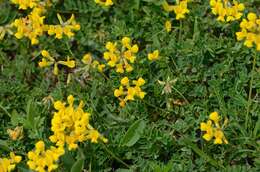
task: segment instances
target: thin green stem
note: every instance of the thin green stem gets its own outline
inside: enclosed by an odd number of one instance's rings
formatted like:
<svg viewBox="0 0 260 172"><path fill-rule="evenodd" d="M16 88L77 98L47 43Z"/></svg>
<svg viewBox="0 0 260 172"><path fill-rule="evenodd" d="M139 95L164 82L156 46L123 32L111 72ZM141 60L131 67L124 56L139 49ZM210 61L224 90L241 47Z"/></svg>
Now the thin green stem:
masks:
<svg viewBox="0 0 260 172"><path fill-rule="evenodd" d="M170 113L174 111L166 110L164 109L154 105L144 100L142 100L143 102L149 106L153 107L153 108L157 109L166 113Z"/></svg>
<svg viewBox="0 0 260 172"><path fill-rule="evenodd" d="M182 98L187 102L185 103L189 103L189 102L181 92L176 89L177 88L172 87Z"/></svg>
<svg viewBox="0 0 260 172"><path fill-rule="evenodd" d="M250 85L248 98L247 107L246 118L245 123L245 127L246 129L248 125L249 115L250 109L252 102L252 90L254 78L254 74L256 63L256 53L253 57L253 61L251 73Z"/></svg>
<svg viewBox="0 0 260 172"><path fill-rule="evenodd" d="M70 48L69 44L66 40L66 45L68 50L72 57L75 57L73 53Z"/></svg>
<svg viewBox="0 0 260 172"><path fill-rule="evenodd" d="M105 151L108 153L115 159L126 167L130 169L130 166L123 161L114 154L113 152L108 149L104 143L102 143L102 145Z"/></svg>
<svg viewBox="0 0 260 172"><path fill-rule="evenodd" d="M182 35L183 25L182 20L180 20L179 32L179 36L178 41L180 43L182 39Z"/></svg>

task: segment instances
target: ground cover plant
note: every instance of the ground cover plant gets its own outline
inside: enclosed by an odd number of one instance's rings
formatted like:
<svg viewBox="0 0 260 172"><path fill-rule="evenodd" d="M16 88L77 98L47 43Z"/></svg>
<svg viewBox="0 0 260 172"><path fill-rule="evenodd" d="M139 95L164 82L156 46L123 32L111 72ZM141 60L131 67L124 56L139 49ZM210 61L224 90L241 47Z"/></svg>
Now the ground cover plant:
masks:
<svg viewBox="0 0 260 172"><path fill-rule="evenodd" d="M86 171L91 172L165 172L188 171L225 171L229 172L260 171L260 6L260 1L256 0L0 0L0 120L0 172L7 172L11 171L28 172L32 171L41 172L47 171L76 172Z"/></svg>

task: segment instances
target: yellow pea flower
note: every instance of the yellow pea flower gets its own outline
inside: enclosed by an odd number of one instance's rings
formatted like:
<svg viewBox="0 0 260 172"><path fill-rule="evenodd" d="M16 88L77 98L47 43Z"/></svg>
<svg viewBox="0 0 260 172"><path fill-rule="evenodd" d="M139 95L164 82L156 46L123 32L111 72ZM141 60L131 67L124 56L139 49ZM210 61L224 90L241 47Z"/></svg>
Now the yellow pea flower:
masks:
<svg viewBox="0 0 260 172"><path fill-rule="evenodd" d="M160 59L159 58L159 50L157 50L153 51L153 52L148 54L148 59L151 61Z"/></svg>
<svg viewBox="0 0 260 172"><path fill-rule="evenodd" d="M127 86L129 84L129 80L128 77L123 77L125 78L121 79L121 83L123 86Z"/></svg>
<svg viewBox="0 0 260 172"><path fill-rule="evenodd" d="M226 126L227 122L227 118L221 128L219 123L220 119L219 114L217 112L213 112L209 115L209 119L206 124L205 122L200 123L200 130L205 132L204 136L203 134L203 139L207 140L205 141L209 141L213 138L215 138L214 143L215 144L228 144L228 142L222 130L222 128ZM214 123L214 124L212 123L213 121Z"/></svg>
<svg viewBox="0 0 260 172"><path fill-rule="evenodd" d="M96 3L101 5L104 6L109 7L107 6L112 6L113 5L113 1L111 0L95 0Z"/></svg>
<svg viewBox="0 0 260 172"><path fill-rule="evenodd" d="M58 61L58 64L61 64L70 68L74 68L75 66L75 61L74 60L70 60L70 57L67 57L67 61Z"/></svg>

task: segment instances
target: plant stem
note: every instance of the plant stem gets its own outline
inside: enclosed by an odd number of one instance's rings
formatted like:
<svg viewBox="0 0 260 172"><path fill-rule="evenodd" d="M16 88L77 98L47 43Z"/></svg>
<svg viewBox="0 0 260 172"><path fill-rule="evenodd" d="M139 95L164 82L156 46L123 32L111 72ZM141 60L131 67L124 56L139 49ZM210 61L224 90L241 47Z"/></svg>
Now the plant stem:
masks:
<svg viewBox="0 0 260 172"><path fill-rule="evenodd" d="M256 64L256 53L253 58L253 62L252 66L251 75L250 84L249 93L247 105L246 119L245 124L245 128L247 128L249 117L249 113L252 102L252 90L254 77L254 73Z"/></svg>
<svg viewBox="0 0 260 172"><path fill-rule="evenodd" d="M126 167L130 169L130 166L123 161L119 158L112 152L107 148L105 144L102 143L102 145L106 152L108 153L115 159Z"/></svg>
<svg viewBox="0 0 260 172"><path fill-rule="evenodd" d="M180 20L179 32L179 36L178 41L180 44L182 37L182 28L183 30L182 26L183 28L182 20Z"/></svg>
<svg viewBox="0 0 260 172"><path fill-rule="evenodd" d="M66 41L66 45L68 50L71 55L71 56L75 58L75 57L72 51L71 50L70 46L69 45L68 41Z"/></svg>

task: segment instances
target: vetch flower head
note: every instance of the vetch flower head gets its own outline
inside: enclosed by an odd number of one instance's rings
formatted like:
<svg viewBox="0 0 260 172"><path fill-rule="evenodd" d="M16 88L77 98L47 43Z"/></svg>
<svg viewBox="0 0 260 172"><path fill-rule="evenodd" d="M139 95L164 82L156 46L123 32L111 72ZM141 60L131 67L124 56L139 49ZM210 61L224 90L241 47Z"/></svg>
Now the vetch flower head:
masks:
<svg viewBox="0 0 260 172"><path fill-rule="evenodd" d="M53 171L58 168L58 166L57 162L59 159L65 152L63 147L58 147L58 148L53 146L49 149L46 149L45 147L45 143L42 141L38 141L35 145L35 149L31 151L30 150L27 154L28 159L27 164L31 170L33 170L37 172L45 172L46 170L49 172Z"/></svg>
<svg viewBox="0 0 260 172"><path fill-rule="evenodd" d="M39 42L38 37L43 35L44 32L46 27L44 23L45 16L42 16L42 10L41 10L38 8L34 8L31 13L27 16L23 18L16 19L11 25L17 28L17 30L15 34L15 37L18 39L22 39L20 38L26 37L30 39L32 45L40 43Z"/></svg>
<svg viewBox="0 0 260 172"><path fill-rule="evenodd" d="M0 157L0 172L10 172L14 170L16 166L16 164L18 164L22 159L22 157L20 156L15 155L13 152L10 152L10 158Z"/></svg>
<svg viewBox="0 0 260 172"><path fill-rule="evenodd" d="M128 77L123 77L120 82L121 84L119 88L114 90L114 96L118 98L120 102L120 106L123 107L126 105L126 102L135 100L136 97L138 97L141 99L143 99L144 98L146 94L141 88L145 83L145 80L141 77L137 79L139 80L133 80L131 85L130 79L129 81Z"/></svg>
<svg viewBox="0 0 260 172"><path fill-rule="evenodd" d="M258 51L260 51L260 17L258 16L254 13L250 13L247 15L247 19L243 19L241 23L240 24L240 31L236 33L237 39L239 41L243 41L244 39L244 45L250 48L252 48L255 44L257 52Z"/></svg>
<svg viewBox="0 0 260 172"><path fill-rule="evenodd" d="M235 0L232 2L228 0L210 0L210 4L212 11L213 14L218 16L217 20L224 22L228 22L240 19L242 17L245 7L243 3L239 3Z"/></svg>
<svg viewBox="0 0 260 172"><path fill-rule="evenodd" d="M68 66L66 67L71 68L75 68L76 65L74 60L71 60L70 56L69 58L68 56L66 61L59 60L61 61L56 61L54 57L53 58L47 50L43 50L41 51L42 59L38 64L40 68L48 67L54 65L53 72L54 75L58 75L59 72L58 65Z"/></svg>
<svg viewBox="0 0 260 172"><path fill-rule="evenodd" d="M76 31L80 30L80 24L76 22L74 14L72 14L69 20L65 22L63 20L59 13L58 15L57 13L57 17L60 23L60 25L48 25L48 34L51 35L55 35L55 38L60 39L64 38L63 37L63 35L65 35L70 38L74 36L75 35L73 31Z"/></svg>
<svg viewBox="0 0 260 172"><path fill-rule="evenodd" d="M217 112L213 112L209 115L209 119L206 123L204 122L200 123L200 130L204 132L203 137L206 141L209 141L213 139L214 137L214 144L228 144L228 142L223 132L223 127L226 125L227 121L226 119L222 128L219 123L220 122L220 118L218 113Z"/></svg>
<svg viewBox="0 0 260 172"><path fill-rule="evenodd" d="M39 0L11 0L12 3L18 5L19 5L19 9L25 10L29 8L33 8L36 7L39 2Z"/></svg>
<svg viewBox="0 0 260 172"><path fill-rule="evenodd" d="M70 150L74 149L78 147L78 142L82 142L88 140L90 140L95 143L97 142L97 139L101 139L102 141L107 142L107 139L106 139L93 128L89 123L90 113L84 112L83 108L84 104L82 100L78 106L79 107L74 107L74 98L71 94L67 99L68 103L68 106L65 105L67 104L60 101L56 101L54 104L54 108L58 111L56 112L55 112L51 122L52 126L51 129L53 133L53 135L49 137L51 141L57 145L58 146L63 146L67 143L69 150Z"/></svg>
<svg viewBox="0 0 260 172"><path fill-rule="evenodd" d="M131 64L132 64L135 62L136 58L136 54L139 50L139 48L137 44L132 45L132 42L130 38L128 37L124 37L121 41L121 49L118 49L118 45L117 43L109 42L106 43L106 47L107 51L105 53L104 51L103 57L107 62L108 66L109 66L112 68L116 68L116 72L120 73L129 72L133 71L133 68Z"/></svg>

